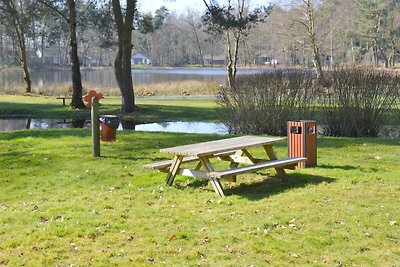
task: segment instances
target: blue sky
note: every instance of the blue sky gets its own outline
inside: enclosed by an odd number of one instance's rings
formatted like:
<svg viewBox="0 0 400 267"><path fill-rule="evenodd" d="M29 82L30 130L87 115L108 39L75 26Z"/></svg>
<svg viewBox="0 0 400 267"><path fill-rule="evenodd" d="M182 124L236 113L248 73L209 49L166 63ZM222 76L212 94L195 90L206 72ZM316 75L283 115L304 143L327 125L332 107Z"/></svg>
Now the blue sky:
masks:
<svg viewBox="0 0 400 267"><path fill-rule="evenodd" d="M164 5L168 8L170 12L174 11L179 14L184 12L189 8L201 12L205 9L204 4L202 0L138 0L138 7L139 11L145 13L149 12L153 12L160 7ZM264 5L268 5L271 2L279 3L281 1L258 0L250 0L250 6L253 7ZM221 0L218 2L223 3L223 0Z"/></svg>

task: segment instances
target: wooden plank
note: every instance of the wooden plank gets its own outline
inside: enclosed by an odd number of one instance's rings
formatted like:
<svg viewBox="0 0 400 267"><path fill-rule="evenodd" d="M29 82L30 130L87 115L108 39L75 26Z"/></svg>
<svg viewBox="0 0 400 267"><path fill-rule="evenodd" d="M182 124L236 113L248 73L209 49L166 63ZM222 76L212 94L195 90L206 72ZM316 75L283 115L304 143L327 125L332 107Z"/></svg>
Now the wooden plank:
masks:
<svg viewBox="0 0 400 267"><path fill-rule="evenodd" d="M215 192L220 196L223 197L225 196L223 191L222 186L218 178L209 176L210 181L213 187ZM202 163L207 173L213 172L214 170L208 158L206 157L201 157L200 160Z"/></svg>
<svg viewBox="0 0 400 267"><path fill-rule="evenodd" d="M65 100L68 99L72 99L72 97L58 97L55 99L62 99L63 103L63 106L65 106Z"/></svg>
<svg viewBox="0 0 400 267"><path fill-rule="evenodd" d="M252 172L269 168L283 168L286 166L291 166L300 162L302 162L306 160L306 158L284 158L286 159L281 159L273 160L248 166L241 167L219 171L210 172L208 176L216 178L221 178L227 176L237 175L245 173Z"/></svg>
<svg viewBox="0 0 400 267"><path fill-rule="evenodd" d="M228 156L223 156L219 157L221 160L228 161L232 163L236 163L237 165L231 167L235 167L239 164L247 164L249 165L266 161L266 159L261 159L252 157L250 160L247 156L245 156L230 155Z"/></svg>
<svg viewBox="0 0 400 267"><path fill-rule="evenodd" d="M173 162L173 160L165 160L167 161L163 161L150 164L144 165L144 168L151 169L162 169L170 167ZM184 157L182 161L182 163L186 163L196 161L200 159L197 157Z"/></svg>
<svg viewBox="0 0 400 267"><path fill-rule="evenodd" d="M157 162L150 164L144 165L144 168L150 169L154 169L161 170L167 168L169 168L173 162L173 160L167 160L163 161ZM197 161L200 159L197 157L192 156L188 156L183 158L182 163L187 163ZM235 153L235 151L229 151L229 152L217 154L217 155L214 156L221 157L229 157L229 155ZM200 161L199 164L201 165Z"/></svg>
<svg viewBox="0 0 400 267"><path fill-rule="evenodd" d="M183 156L177 155L179 156L175 156L175 157L169 171L167 175L166 182L167 185L171 186L179 170L179 168L182 162L183 158Z"/></svg>
<svg viewBox="0 0 400 267"><path fill-rule="evenodd" d="M162 152L176 155L191 156L198 156L196 157L209 156L214 155L218 153L224 153L230 151L243 149L277 143L284 140L284 138L265 137L255 136L243 136L239 137L225 139L207 142L175 147L167 148L159 150Z"/></svg>
<svg viewBox="0 0 400 267"><path fill-rule="evenodd" d="M274 150L273 149L272 145L265 145L263 146L270 160L277 160L278 158ZM283 182L287 182L287 175L284 169L282 168L275 167L275 170L277 173L281 178ZM302 162L301 160L300 162Z"/></svg>
<svg viewBox="0 0 400 267"><path fill-rule="evenodd" d="M201 178L205 179L210 180L210 178L205 171L202 171L190 169L180 169L178 172L179 175L188 176L190 177Z"/></svg>

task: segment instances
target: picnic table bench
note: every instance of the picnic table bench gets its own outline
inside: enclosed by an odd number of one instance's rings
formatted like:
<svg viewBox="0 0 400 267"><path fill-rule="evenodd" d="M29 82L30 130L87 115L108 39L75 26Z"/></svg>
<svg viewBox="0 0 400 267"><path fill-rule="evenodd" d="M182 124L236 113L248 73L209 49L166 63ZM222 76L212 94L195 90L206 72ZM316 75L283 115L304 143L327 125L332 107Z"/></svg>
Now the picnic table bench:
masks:
<svg viewBox="0 0 400 267"><path fill-rule="evenodd" d="M72 97L66 96L58 96L60 97L56 97L56 99L62 99L63 105L64 107L66 105L65 102L66 99L72 99Z"/></svg>
<svg viewBox="0 0 400 267"><path fill-rule="evenodd" d="M172 160L163 161L145 165L145 168L152 169L167 173L166 184L171 186L177 174L192 177L208 179L211 183L215 192L223 198L224 194L220 179L224 178L236 181L236 175L257 171L269 168L274 168L279 176L285 181L287 177L285 169L294 169L299 162L304 162L307 158L299 157L292 157L279 160L272 146L276 143L284 141L284 138L252 136L237 137L187 145L162 149L159 151L175 156ZM228 169L222 170L216 170L209 159L216 158L230 163ZM255 147L263 147L268 159L255 158L251 154L248 149ZM183 168L181 166L193 162L197 162L196 168ZM239 164L246 164L246 166L239 166Z"/></svg>

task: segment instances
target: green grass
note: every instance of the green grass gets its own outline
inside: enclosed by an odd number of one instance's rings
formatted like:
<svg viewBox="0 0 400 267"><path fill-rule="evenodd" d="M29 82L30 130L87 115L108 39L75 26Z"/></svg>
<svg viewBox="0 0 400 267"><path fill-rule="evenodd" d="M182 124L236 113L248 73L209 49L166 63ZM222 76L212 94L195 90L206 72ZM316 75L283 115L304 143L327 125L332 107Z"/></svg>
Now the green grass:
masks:
<svg viewBox="0 0 400 267"><path fill-rule="evenodd" d="M216 121L217 106L214 98L196 98L170 97L164 98L146 97L137 100L137 110L132 114L128 116L122 116L128 119L132 119L135 123L151 122L188 120L209 121ZM0 95L0 118L8 118L12 117L27 118L46 118L69 119L90 119L90 109L84 110L72 110L70 107L62 105L62 101L54 97L42 96L27 96L5 95ZM108 96L100 101L101 105L100 110L101 114L118 114L121 104L121 98L114 96Z"/></svg>
<svg viewBox="0 0 400 267"><path fill-rule="evenodd" d="M37 130L0 133L0 264L11 266L45 266L90 265L101 266L122 265L191 266L195 265L228 266L310 266L396 266L400 264L400 211L399 207L400 181L400 139L376 139L318 138L318 167L293 171L289 171L289 184L281 184L272 170L239 176L237 183L223 183L228 197L220 199L208 184L198 180L179 178L171 188L164 185L164 174L144 169L141 165L168 158L157 151L161 148L222 138L227 136L165 133L143 133L131 131L119 132L115 143L102 143L100 158L92 158L90 131L78 129L62 130ZM286 143L277 146L278 156L286 155Z"/></svg>
<svg viewBox="0 0 400 267"><path fill-rule="evenodd" d="M207 182L179 177L171 188L164 185L165 174L144 169L142 165L169 158L158 152L161 148L223 138L228 136L118 131L116 143L101 143L101 158L91 157L91 132L84 129L56 129L51 130L26 130L0 133L0 266L89 266L141 266L145 265L188 266L200 265L217 266L400 266L400 165L400 138L334 138L322 137L318 139L318 167L289 171L289 182L283 185L272 170L239 176L237 183L223 182L227 198L219 198ZM190 120L217 120L214 99L167 99L147 98L138 102L138 109L134 116L135 121ZM70 110L53 97L36 97L0 95L0 117L17 116L39 118L72 118L87 117L90 112ZM116 97L108 97L102 100L102 113L116 113L121 101ZM285 142L276 147L277 155L283 158L287 152ZM216 163L217 168L225 168L222 163ZM255 154L261 154L262 150L255 150Z"/></svg>

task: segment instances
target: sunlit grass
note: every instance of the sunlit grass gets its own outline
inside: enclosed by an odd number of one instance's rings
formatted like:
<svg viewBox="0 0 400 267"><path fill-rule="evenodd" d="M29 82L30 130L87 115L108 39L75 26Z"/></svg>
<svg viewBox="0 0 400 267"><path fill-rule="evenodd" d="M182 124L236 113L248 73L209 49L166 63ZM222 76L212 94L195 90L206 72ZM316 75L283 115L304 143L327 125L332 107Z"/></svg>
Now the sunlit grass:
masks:
<svg viewBox="0 0 400 267"><path fill-rule="evenodd" d="M318 167L289 171L289 183L283 185L272 170L239 176L237 183L223 182L227 198L219 198L205 181L179 177L171 188L164 185L165 174L144 169L142 165L169 158L159 152L160 148L225 138L229 136L118 131L116 143L101 143L101 158L93 158L91 154L91 132L84 129L56 129L52 130L26 130L0 133L0 265L13 266L88 266L141 266L145 265L188 266L200 265L217 266L400 266L400 180L400 138L318 138ZM215 99L155 98L139 98L135 121L191 120L217 120ZM0 95L0 118L12 115L52 118L88 117L89 111L75 111L63 106L60 100L50 97ZM101 100L101 111L106 114L117 112L121 102L119 97L108 96ZM283 158L287 153L286 142L276 147L277 155ZM223 163L216 163L217 168L227 168ZM254 150L254 155L260 155L263 150Z"/></svg>
<svg viewBox="0 0 400 267"><path fill-rule="evenodd" d="M91 157L91 139L89 130L71 129L67 130L37 130L0 133L0 263L11 266L120 265L145 265L149 264L173 266L213 265L224 266L285 266L289 265L312 266L396 266L400 264L399 231L400 213L398 197L400 192L400 139L380 139L318 138L318 167L293 171L289 171L289 184L281 184L272 170L239 176L237 183L223 183L228 197L220 199L206 182L179 177L173 187L164 186L164 174L144 169L143 164L169 158L158 150L162 148L222 138L227 136L159 133L117 132L117 142L101 144L101 158ZM277 146L278 156L286 156L286 143Z"/></svg>
<svg viewBox="0 0 400 267"><path fill-rule="evenodd" d="M215 98L196 98L176 97L172 98L168 97L139 97L136 102L137 108L135 113L122 117L132 119L135 123L146 122L187 120L208 121L216 120L217 107ZM5 95L0 95L0 118L8 118L12 117L27 118L45 118L68 119L90 118L90 109L82 110L73 110L68 106L63 106L62 101L51 96L27 96ZM115 96L106 96L106 97L100 101L101 105L100 110L100 114L119 114L121 105L121 97Z"/></svg>

